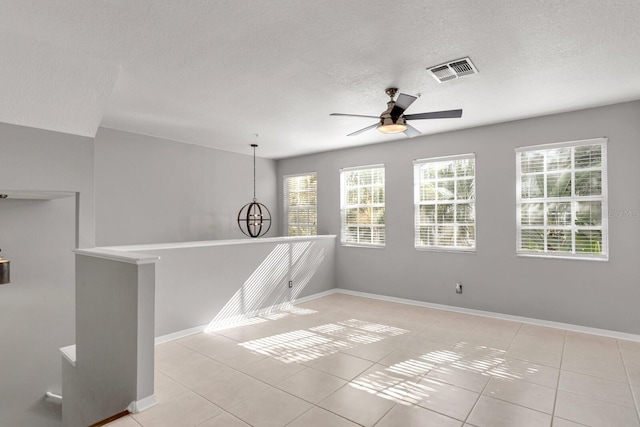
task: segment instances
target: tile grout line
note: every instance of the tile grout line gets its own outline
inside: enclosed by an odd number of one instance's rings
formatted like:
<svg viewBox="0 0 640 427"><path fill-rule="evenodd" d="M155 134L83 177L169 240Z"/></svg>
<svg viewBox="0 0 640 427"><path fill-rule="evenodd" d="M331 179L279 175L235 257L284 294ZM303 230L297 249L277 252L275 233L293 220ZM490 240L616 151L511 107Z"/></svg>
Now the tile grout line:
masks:
<svg viewBox="0 0 640 427"><path fill-rule="evenodd" d="M636 416L638 420L638 425L640 425L640 407L638 404L638 400L635 395L631 382L631 379L625 358L621 349L619 340L616 339L616 345L627 377L627 381L630 392L631 397L634 403L636 411Z"/></svg>
<svg viewBox="0 0 640 427"><path fill-rule="evenodd" d="M284 427L288 426L312 410L317 406L314 405L307 410L303 412L290 421L285 424Z"/></svg>
<svg viewBox="0 0 640 427"><path fill-rule="evenodd" d="M203 421L194 427L197 427L224 414L227 414L232 417L247 425L251 426L252 425L243 420L226 410L222 409L223 412L207 419Z"/></svg>
<svg viewBox="0 0 640 427"><path fill-rule="evenodd" d="M399 402L395 402L395 404L390 407L373 425L373 427L377 426L385 417L388 413L392 411L396 406L400 404Z"/></svg>
<svg viewBox="0 0 640 427"><path fill-rule="evenodd" d="M324 410L330 413L346 420L352 423L357 425L361 425L361 424L357 422L339 414L327 408L322 407L320 404L339 391L346 387L351 383L349 382L346 383L327 396L319 402L316 404L314 404L314 406L320 408L318 409Z"/></svg>
<svg viewBox="0 0 640 427"><path fill-rule="evenodd" d="M468 423L469 418L478 404L484 392L488 386L490 382L493 377L491 374L489 380L487 382L479 393L475 403L469 411L463 422L463 425ZM505 356L509 348L512 344L523 325L524 324L520 323L506 350L503 356ZM504 363L504 359L503 361L502 363ZM511 402L506 402L509 403Z"/></svg>
<svg viewBox="0 0 640 427"><path fill-rule="evenodd" d="M176 378L158 369L160 373L178 384L188 390L182 394L185 394L191 392L200 397L221 410L223 414L226 413L236 418L249 425L252 425L245 421L241 419L230 412L204 396L192 388L183 383ZM210 359L217 363L222 363L217 361L206 355L194 349L184 346L182 346L186 349L193 352ZM203 422L221 415L219 414L215 416L203 421ZM240 403L245 401L243 399ZM225 366L229 368L228 366L223 364ZM147 427L143 425L142 425L142 427ZM176 343L180 345L180 343Z"/></svg>
<svg viewBox="0 0 640 427"><path fill-rule="evenodd" d="M565 331L563 335L562 348L560 360L560 364L558 370L558 377L556 383L554 399L551 417L552 424L553 426L553 420L555 417L555 413L556 409L559 390L559 386L560 380L562 373L562 369L566 347L566 340L567 336Z"/></svg>
<svg viewBox="0 0 640 427"><path fill-rule="evenodd" d="M462 425L467 424L467 420L469 416L477 404L478 400L480 399L481 393L478 393L478 397L471 408L468 413L465 417L465 420L462 420ZM461 421L459 419L435 410L429 409L429 410L442 415L448 417L457 421ZM474 391L466 389L466 388L454 385L447 382L443 380L438 380L451 386L460 388L461 389L475 393ZM427 374L435 369L440 365L443 365L448 362L440 362L433 368L423 375L424 379L427 375ZM452 350L462 341L458 341L458 343L452 345L450 350Z"/></svg>
<svg viewBox="0 0 640 427"><path fill-rule="evenodd" d="M578 393L572 391L560 390L559 387L560 376L558 379L558 386L556 389L556 401L557 399L557 395L559 391L583 398L587 398L607 405L621 408L634 409L627 406L613 402L601 399L602 398L588 396ZM581 375L599 380L622 385L623 382L613 380L609 378L604 378L576 371L560 368L560 374L564 371ZM622 357L622 354L619 349L619 342L616 338L616 347L617 347L625 369L625 373L628 375L624 361ZM580 425L586 425L574 420L558 417L559 419L567 420ZM636 416L639 420L639 426L640 424L640 416L636 405ZM564 355L566 347L565 344L563 347L562 359L564 359ZM556 403L554 400L554 418L555 416ZM631 397L633 401L633 390L630 389ZM631 388L629 377L628 378L627 385ZM566 330L565 335L566 338L566 332L572 332Z"/></svg>

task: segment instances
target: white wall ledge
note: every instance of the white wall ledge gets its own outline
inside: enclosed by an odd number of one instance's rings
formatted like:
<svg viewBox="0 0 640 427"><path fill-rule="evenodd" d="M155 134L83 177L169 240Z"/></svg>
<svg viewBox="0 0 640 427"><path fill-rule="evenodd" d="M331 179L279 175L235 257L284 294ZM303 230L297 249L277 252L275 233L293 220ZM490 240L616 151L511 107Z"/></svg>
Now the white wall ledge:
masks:
<svg viewBox="0 0 640 427"><path fill-rule="evenodd" d="M92 249L74 249L73 252L78 255L90 256L91 257L106 259L138 265L154 263L161 258L159 256L142 254L130 251L116 250L109 248L94 248Z"/></svg>
<svg viewBox="0 0 640 427"><path fill-rule="evenodd" d="M69 191L51 191L43 190L39 191L29 190L0 190L0 194L4 194L8 196L8 199L33 200L51 200L70 197L75 197L77 193Z"/></svg>
<svg viewBox="0 0 640 427"><path fill-rule="evenodd" d="M69 346L63 347L59 349L62 355L74 368L76 365L76 345L71 345Z"/></svg>
<svg viewBox="0 0 640 427"><path fill-rule="evenodd" d="M291 236L281 237L233 239L183 242L148 244L129 245L121 246L108 246L95 249L114 251L131 252L138 252L148 250L157 250L217 246L248 244L265 243L283 243L299 241L308 241L330 239L335 239L337 235L320 235L316 236Z"/></svg>

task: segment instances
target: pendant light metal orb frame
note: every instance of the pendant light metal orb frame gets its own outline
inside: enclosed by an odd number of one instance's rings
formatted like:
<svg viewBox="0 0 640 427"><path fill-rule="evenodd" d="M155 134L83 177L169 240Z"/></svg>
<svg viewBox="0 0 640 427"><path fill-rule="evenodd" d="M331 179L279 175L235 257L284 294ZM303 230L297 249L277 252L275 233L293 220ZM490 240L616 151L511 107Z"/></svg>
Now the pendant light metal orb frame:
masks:
<svg viewBox="0 0 640 427"><path fill-rule="evenodd" d="M243 206L239 212L237 220L241 231L247 236L253 238L261 237L267 233L271 226L271 214L267 207L264 204L257 202L255 198L253 201Z"/></svg>
<svg viewBox="0 0 640 427"><path fill-rule="evenodd" d="M253 151L253 201L243 206L238 213L237 222L240 229L243 234L249 237L254 238L260 237L266 234L271 229L271 215L269 209L263 204L258 202L255 196L256 177L255 156L255 151L258 146L257 144L251 144Z"/></svg>
<svg viewBox="0 0 640 427"><path fill-rule="evenodd" d="M0 255L0 285L12 283L10 281L10 261L6 259L3 259ZM1 248L0 251L1 253Z"/></svg>

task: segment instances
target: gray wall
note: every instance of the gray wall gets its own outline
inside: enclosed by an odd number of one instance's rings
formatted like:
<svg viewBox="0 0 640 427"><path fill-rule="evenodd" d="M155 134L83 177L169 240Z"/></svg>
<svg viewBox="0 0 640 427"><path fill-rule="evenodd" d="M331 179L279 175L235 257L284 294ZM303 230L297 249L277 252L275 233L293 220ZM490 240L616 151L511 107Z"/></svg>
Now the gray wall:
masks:
<svg viewBox="0 0 640 427"><path fill-rule="evenodd" d="M96 186L96 238L98 246L239 238L244 237L237 226L236 218L241 207L253 199L253 164L250 156L237 154L184 143L108 129L100 128L95 140L96 148L95 174ZM276 161L258 158L256 162L256 194L259 202L264 203L271 211L276 223ZM276 224L267 236L276 236L278 232Z"/></svg>
<svg viewBox="0 0 640 427"><path fill-rule="evenodd" d="M338 246L336 253L336 280L339 288L371 293L619 331L640 334L639 286L640 222L640 168L636 167L640 156L640 101L610 106L362 147L281 160L278 164L279 192L281 201L283 175L313 171L318 172L319 234L340 234L339 168L384 163L386 167L386 246L383 250ZM610 253L608 262L530 258L516 257L515 188L515 147L593 138L608 136L609 239ZM418 251L413 248L413 174L412 163L413 159L468 153L476 153L477 215L477 252L473 254ZM454 286L458 280L464 283L464 294L455 294ZM632 212L631 216L617 216L624 212Z"/></svg>
<svg viewBox="0 0 640 427"><path fill-rule="evenodd" d="M46 391L61 393L61 362L59 348L74 343L74 284L73 249L76 243L76 202L74 196L50 201L0 200L0 246L3 256L11 260L12 283L0 287L0 424L10 426L26 426L33 427L61 425L60 407L46 403L43 398ZM0 124L0 188L7 190L67 191L80 193L79 239L82 246L93 246L94 231L93 190L93 139L3 124Z"/></svg>

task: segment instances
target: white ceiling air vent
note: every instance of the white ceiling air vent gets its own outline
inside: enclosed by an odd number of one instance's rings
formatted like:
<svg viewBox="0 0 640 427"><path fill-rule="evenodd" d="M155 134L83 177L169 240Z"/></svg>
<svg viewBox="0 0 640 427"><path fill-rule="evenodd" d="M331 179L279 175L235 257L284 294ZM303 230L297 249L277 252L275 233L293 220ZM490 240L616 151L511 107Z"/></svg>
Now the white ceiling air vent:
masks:
<svg viewBox="0 0 640 427"><path fill-rule="evenodd" d="M468 57L449 62L447 63L427 68L431 75L440 83L450 80L456 79L467 75L476 74L478 71Z"/></svg>

